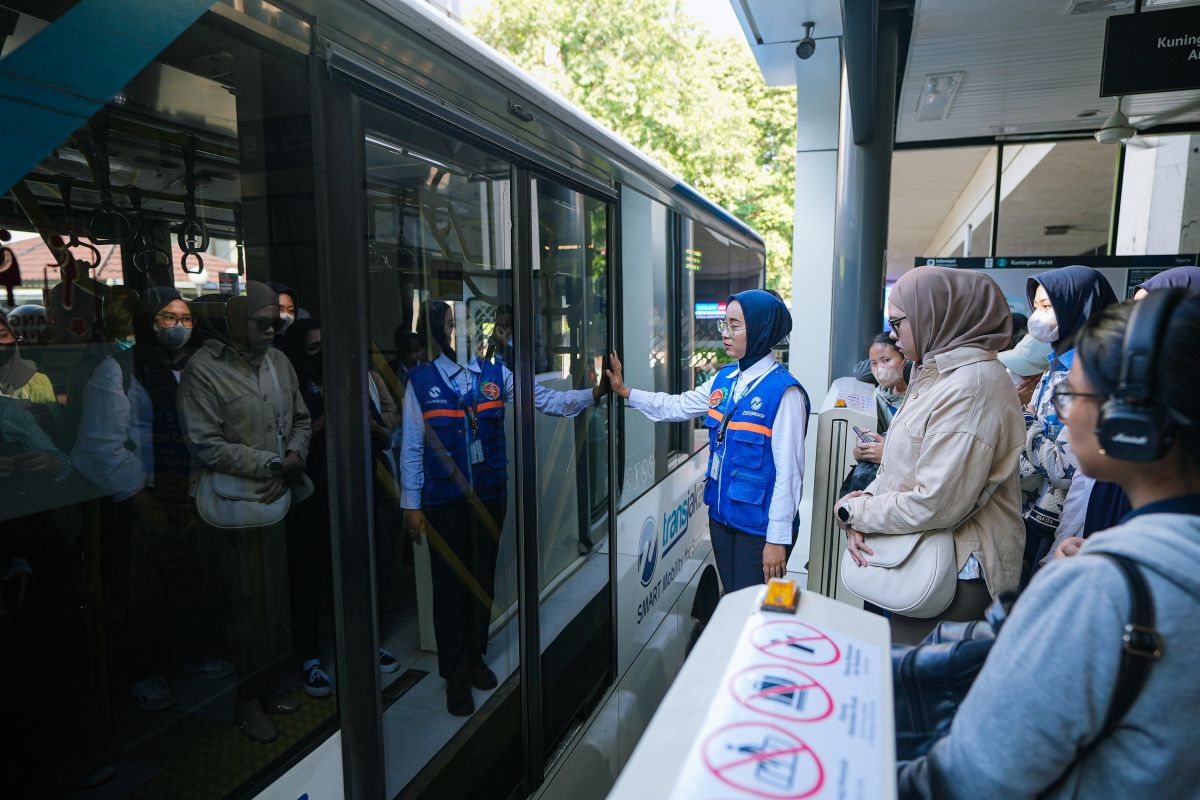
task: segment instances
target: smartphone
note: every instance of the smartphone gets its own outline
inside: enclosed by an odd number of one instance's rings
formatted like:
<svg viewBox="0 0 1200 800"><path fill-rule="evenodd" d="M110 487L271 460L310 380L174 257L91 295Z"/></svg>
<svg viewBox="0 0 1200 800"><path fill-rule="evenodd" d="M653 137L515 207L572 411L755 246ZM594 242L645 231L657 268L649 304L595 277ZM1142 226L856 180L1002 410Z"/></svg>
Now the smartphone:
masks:
<svg viewBox="0 0 1200 800"><path fill-rule="evenodd" d="M873 441L862 429L855 425L853 426L853 430L857 437L860 442L864 443L868 443Z"/></svg>

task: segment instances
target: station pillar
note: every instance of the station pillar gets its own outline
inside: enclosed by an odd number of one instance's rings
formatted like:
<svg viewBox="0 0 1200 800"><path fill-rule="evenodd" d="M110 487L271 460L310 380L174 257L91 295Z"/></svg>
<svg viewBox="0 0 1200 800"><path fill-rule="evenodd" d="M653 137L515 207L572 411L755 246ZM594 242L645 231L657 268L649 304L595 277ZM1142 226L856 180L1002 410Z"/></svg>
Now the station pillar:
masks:
<svg viewBox="0 0 1200 800"><path fill-rule="evenodd" d="M837 184L835 238L832 277L832 321L827 329L830 341L832 377L851 375L855 364L864 358L869 340L881 330L888 230L890 185L894 131L898 46L898 29L892 14L881 16L878 31L872 133L866 141L856 141L845 79L840 128L840 159Z"/></svg>

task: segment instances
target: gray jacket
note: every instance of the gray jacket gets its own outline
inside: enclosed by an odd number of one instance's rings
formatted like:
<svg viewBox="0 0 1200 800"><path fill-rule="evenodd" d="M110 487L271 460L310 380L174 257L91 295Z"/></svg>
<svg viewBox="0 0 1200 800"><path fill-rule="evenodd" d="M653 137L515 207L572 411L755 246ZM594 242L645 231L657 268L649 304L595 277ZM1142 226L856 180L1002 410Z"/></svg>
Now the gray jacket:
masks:
<svg viewBox="0 0 1200 800"><path fill-rule="evenodd" d="M981 672L955 718L950 734L937 744L927 758L952 797L1179 798L1200 796L1200 730L1194 715L1200 704L1200 613L1200 517L1177 514L1147 514L1090 538L1079 556L1056 560L1038 573L1008 618ZM1113 693L1120 659L1122 629L1129 619L1130 603L1124 578L1109 560L1088 555L1100 552L1119 553L1137 561L1154 597L1156 626L1165 639L1164 655L1153 666L1140 695L1116 729L1080 761L1075 756L1102 729ZM1042 795L1066 772L1066 779L1051 793Z"/></svg>

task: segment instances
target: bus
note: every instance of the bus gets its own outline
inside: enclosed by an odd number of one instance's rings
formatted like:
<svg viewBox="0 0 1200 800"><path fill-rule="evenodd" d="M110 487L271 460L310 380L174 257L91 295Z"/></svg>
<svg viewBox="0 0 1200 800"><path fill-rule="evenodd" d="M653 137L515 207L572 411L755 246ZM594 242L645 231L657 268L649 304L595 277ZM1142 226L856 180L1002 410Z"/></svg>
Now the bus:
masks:
<svg viewBox="0 0 1200 800"><path fill-rule="evenodd" d="M652 424L603 389L606 354L620 352L630 386L676 393L696 387L724 362L716 321L729 294L765 285L764 241L745 224L513 66L429 4L409 0L223 0L187 16L153 0L130 1L119 20L89 0L74 4L3 0L4 59L52 54L66 79L40 79L14 101L82 117L71 135L41 142L34 163L1 156L14 179L0 208L10 329L24 370L53 389L44 397L0 386L2 456L38 467L0 487L0 548L6 668L19 691L6 718L29 792L84 797L604 797L721 595L701 501L708 441L694 423ZM504 478L494 498L465 497L478 522L425 516L424 536L407 534L415 469L403 432L415 377L443 355L454 369L485 363L508 383L479 388L504 411L490 429L486 467ZM304 473L288 472L290 511L256 526L218 527L196 507L204 472L248 462L251 480L274 480L269 440L283 432ZM468 652L473 671L468 710L448 708L450 642ZM96 53L146 51L128 75L95 66ZM264 283L280 301L280 318L251 304ZM253 350L253 325L276 336L269 353ZM180 326L191 332L180 349L162 332ZM456 481L454 463L437 480Z"/></svg>

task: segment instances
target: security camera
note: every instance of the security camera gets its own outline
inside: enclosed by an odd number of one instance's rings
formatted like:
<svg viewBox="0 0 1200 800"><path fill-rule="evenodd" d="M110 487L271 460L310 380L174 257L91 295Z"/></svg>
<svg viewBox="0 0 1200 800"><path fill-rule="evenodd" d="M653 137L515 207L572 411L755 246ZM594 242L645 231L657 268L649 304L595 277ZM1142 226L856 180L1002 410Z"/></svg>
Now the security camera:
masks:
<svg viewBox="0 0 1200 800"><path fill-rule="evenodd" d="M815 25L813 21L803 23L805 30L805 36L800 40L795 49L796 56L802 60L807 60L815 53L816 43L812 36Z"/></svg>

